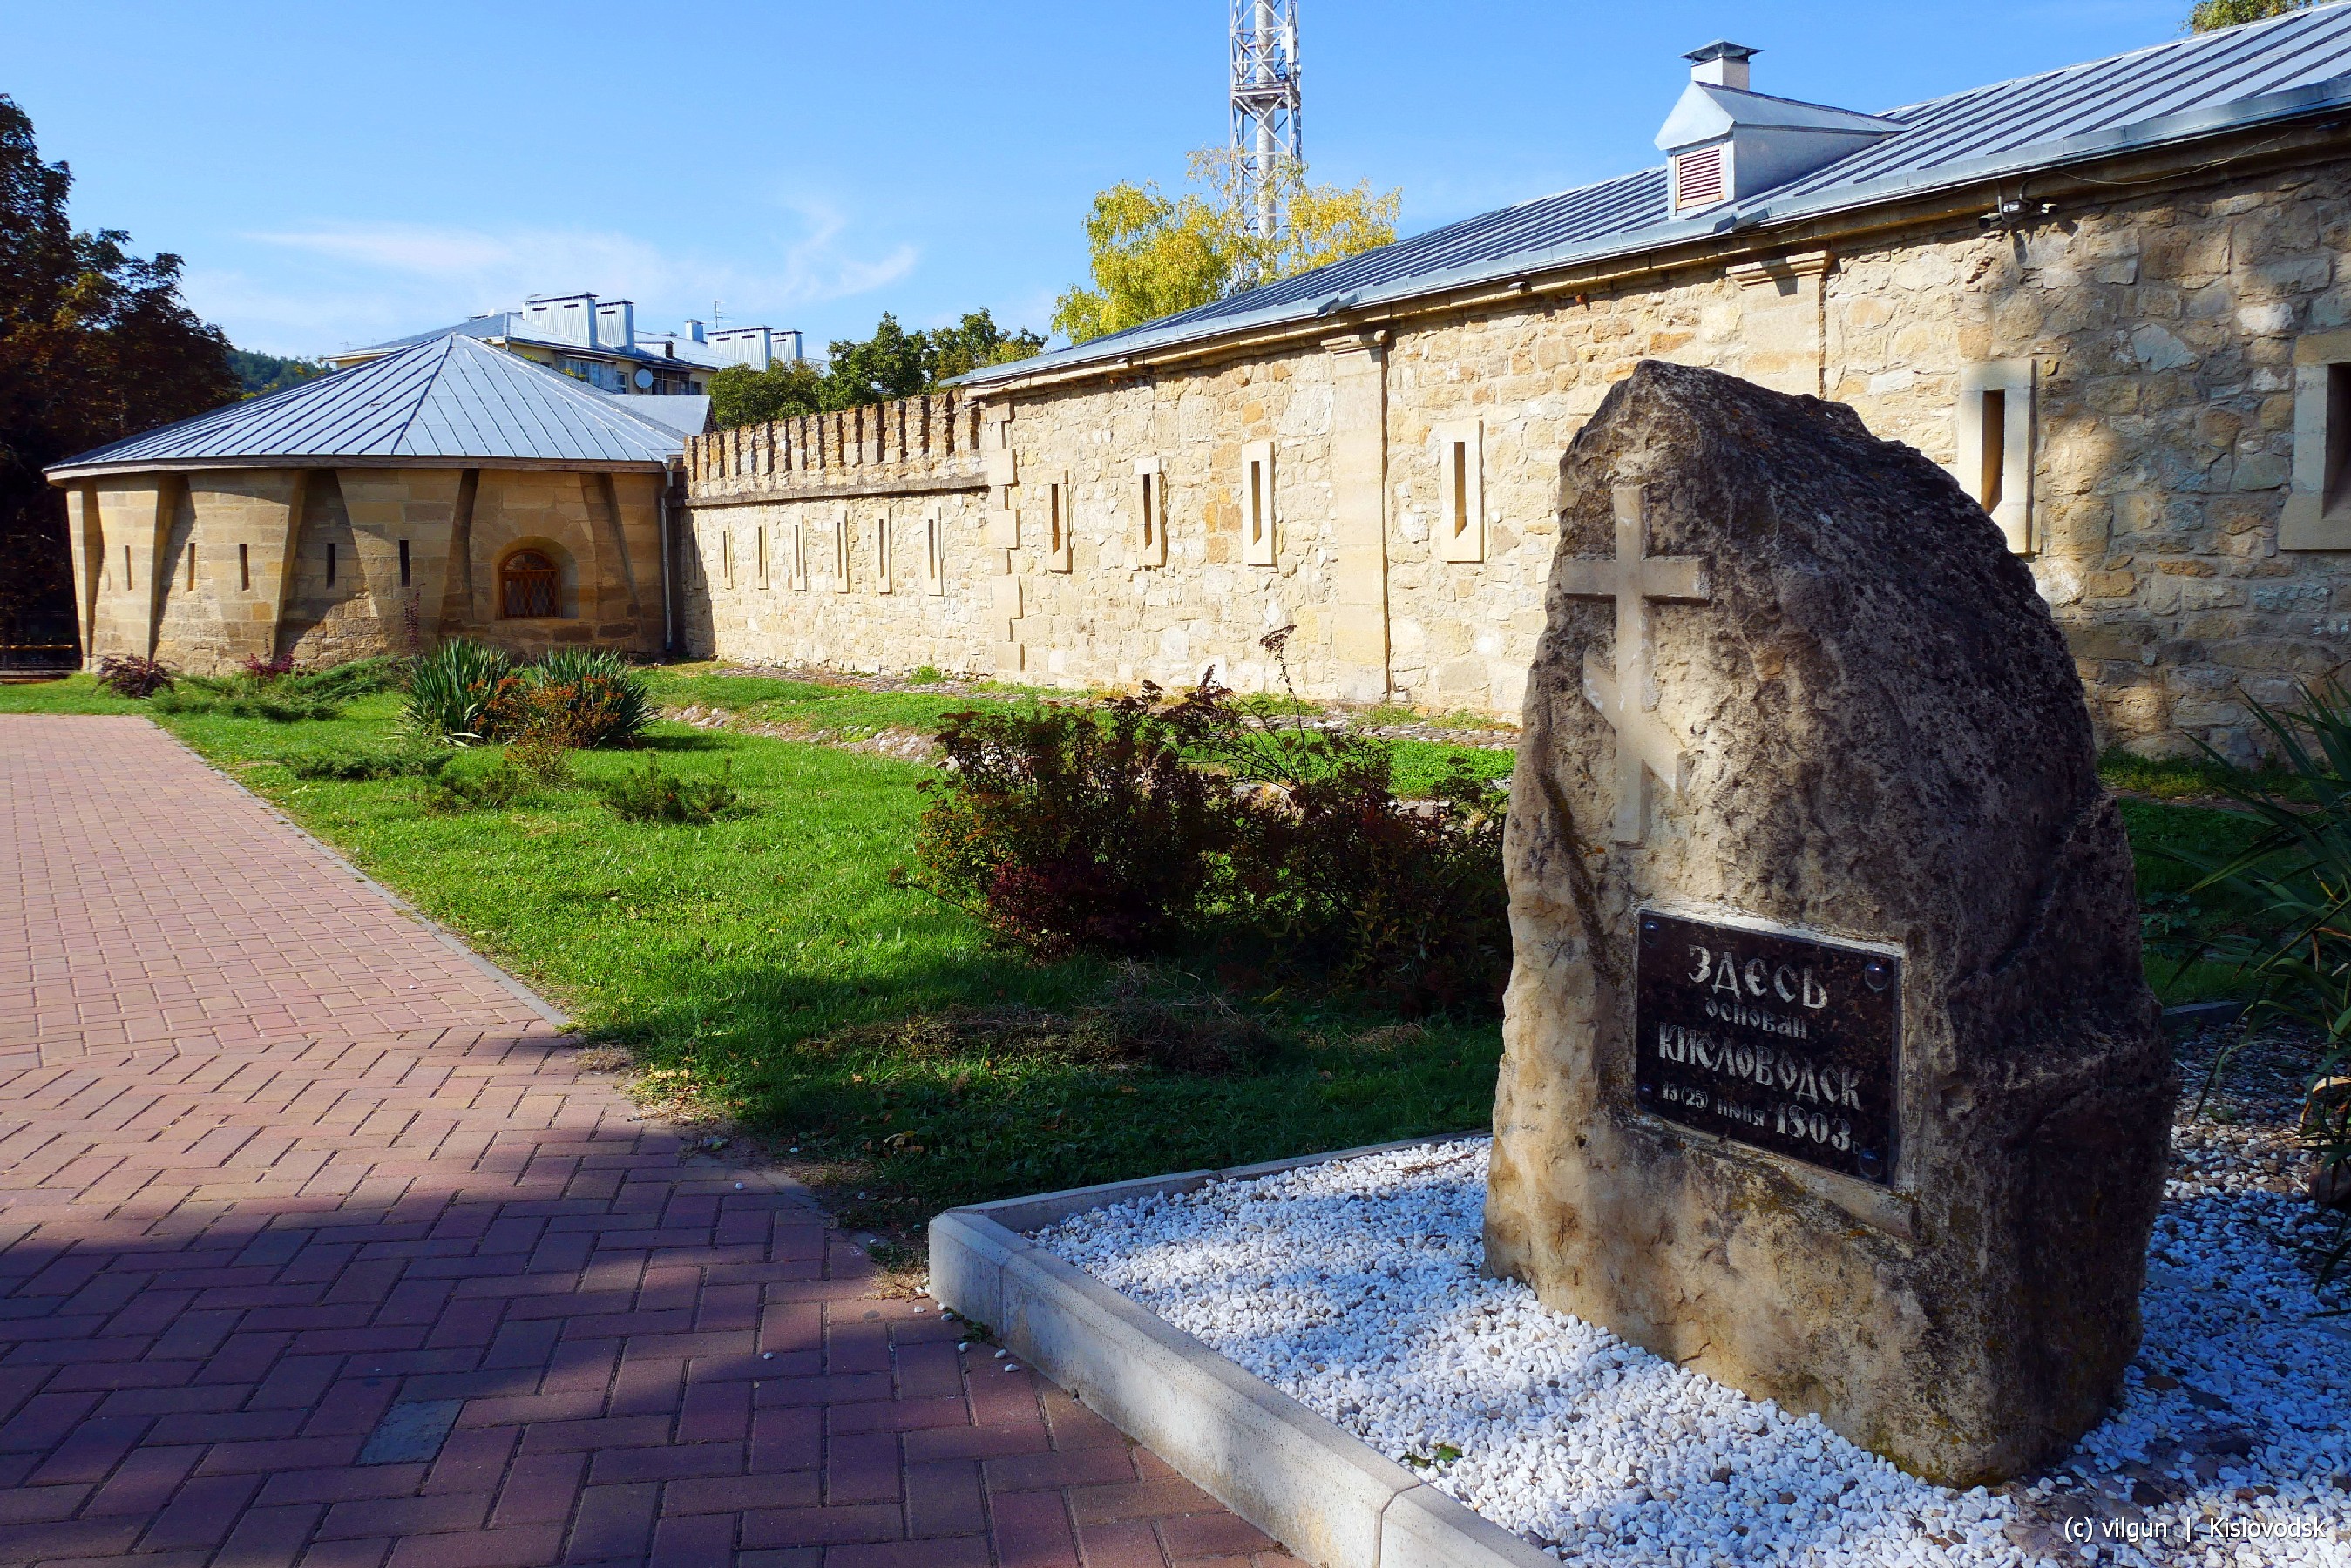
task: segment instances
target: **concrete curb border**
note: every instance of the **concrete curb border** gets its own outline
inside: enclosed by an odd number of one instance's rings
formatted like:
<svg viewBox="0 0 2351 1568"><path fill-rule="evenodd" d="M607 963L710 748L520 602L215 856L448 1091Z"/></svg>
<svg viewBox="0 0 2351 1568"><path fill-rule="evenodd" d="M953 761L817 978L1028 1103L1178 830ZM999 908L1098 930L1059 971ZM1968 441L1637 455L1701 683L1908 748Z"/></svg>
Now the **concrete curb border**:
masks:
<svg viewBox="0 0 2351 1568"><path fill-rule="evenodd" d="M1189 1192L1217 1179L1241 1179L1394 1149L1429 1147L1469 1133L1401 1141L1222 1170L1196 1170L956 1209L939 1215L930 1225L931 1292L938 1301L994 1331L998 1340L1238 1514L1320 1568L1556 1568L1555 1561L1438 1490L1404 1467L1087 1274L1029 1242L1023 1233L1073 1214L1144 1196Z"/></svg>

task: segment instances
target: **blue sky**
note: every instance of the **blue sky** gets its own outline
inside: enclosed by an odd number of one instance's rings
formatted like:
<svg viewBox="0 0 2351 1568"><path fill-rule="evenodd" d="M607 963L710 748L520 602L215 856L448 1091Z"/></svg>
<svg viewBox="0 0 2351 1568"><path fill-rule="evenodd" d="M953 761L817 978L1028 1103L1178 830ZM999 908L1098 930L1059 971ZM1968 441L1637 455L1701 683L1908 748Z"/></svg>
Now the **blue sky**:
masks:
<svg viewBox="0 0 2351 1568"><path fill-rule="evenodd" d="M1102 5L699 3L690 6L343 2L292 5L0 0L0 88L33 115L45 156L72 164L78 223L129 229L138 247L183 254L190 302L243 348L319 353L516 305L526 293L584 290L636 300L641 327L670 328L690 316L802 328L812 346L868 330L883 309L925 326L985 305L1002 321L1045 327L1055 293L1084 275L1081 219L1092 192L1123 177L1180 182L1186 150L1224 140L1224 0L1110 0ZM1509 0L1304 0L1301 21L1306 152L1316 179L1402 187L1406 233L1656 161L1651 139L1687 77L1679 53L1719 36L1759 47L1757 89L1870 110L2173 37L2189 0L2012 0L1607 5Z"/></svg>

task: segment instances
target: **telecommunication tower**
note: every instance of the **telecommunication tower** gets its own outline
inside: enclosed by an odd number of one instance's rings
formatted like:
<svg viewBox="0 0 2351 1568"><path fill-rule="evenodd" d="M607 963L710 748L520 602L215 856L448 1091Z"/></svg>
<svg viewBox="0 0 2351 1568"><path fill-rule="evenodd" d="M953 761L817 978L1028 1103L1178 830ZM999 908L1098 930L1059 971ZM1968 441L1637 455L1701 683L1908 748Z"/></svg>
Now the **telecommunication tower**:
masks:
<svg viewBox="0 0 2351 1568"><path fill-rule="evenodd" d="M1270 239L1276 227L1276 159L1302 160L1297 0L1231 0L1230 52L1230 100L1231 142L1245 205L1255 208L1259 234Z"/></svg>

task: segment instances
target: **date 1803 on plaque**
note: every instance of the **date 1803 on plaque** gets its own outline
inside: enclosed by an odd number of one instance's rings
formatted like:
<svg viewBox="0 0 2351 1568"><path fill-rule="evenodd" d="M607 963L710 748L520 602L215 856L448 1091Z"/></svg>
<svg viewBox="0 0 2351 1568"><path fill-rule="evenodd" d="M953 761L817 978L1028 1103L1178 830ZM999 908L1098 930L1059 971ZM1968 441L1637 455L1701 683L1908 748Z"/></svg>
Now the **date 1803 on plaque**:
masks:
<svg viewBox="0 0 2351 1568"><path fill-rule="evenodd" d="M1896 1069L1899 1038L1900 959L1883 951L1645 911L1637 916L1635 1095L1640 1108L1672 1122L1883 1185L1891 1183L1896 1153Z"/></svg>

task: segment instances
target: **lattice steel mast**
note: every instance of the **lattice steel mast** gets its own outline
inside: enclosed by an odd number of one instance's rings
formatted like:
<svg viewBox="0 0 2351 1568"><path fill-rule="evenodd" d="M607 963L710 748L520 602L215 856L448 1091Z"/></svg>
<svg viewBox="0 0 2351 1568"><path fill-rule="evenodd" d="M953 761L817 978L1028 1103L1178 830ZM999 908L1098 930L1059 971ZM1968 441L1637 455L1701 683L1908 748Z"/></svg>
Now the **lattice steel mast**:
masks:
<svg viewBox="0 0 2351 1568"><path fill-rule="evenodd" d="M1270 240L1278 224L1276 161L1280 158L1302 160L1297 0L1231 0L1230 50L1230 99L1231 143L1245 206L1255 208L1259 234Z"/></svg>

